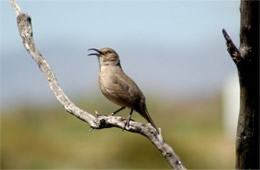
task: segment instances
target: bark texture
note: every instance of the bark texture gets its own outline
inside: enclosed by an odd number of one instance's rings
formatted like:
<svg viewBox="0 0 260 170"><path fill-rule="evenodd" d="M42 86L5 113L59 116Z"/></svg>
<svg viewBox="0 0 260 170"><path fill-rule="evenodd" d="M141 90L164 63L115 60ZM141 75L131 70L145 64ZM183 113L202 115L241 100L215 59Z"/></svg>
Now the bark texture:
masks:
<svg viewBox="0 0 260 170"><path fill-rule="evenodd" d="M223 30L223 34L227 42L228 51L230 54L237 67L239 79L240 87L240 107L238 124L237 128L236 147L236 169L259 169L259 1L247 1L241 0L240 10L241 14L240 37L240 46L238 50L225 30Z"/></svg>

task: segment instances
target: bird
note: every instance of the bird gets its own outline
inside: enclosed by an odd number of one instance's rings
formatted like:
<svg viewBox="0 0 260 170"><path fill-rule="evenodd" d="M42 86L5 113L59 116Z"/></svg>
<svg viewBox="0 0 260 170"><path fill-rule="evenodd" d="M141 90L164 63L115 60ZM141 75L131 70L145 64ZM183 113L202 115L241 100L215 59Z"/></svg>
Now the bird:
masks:
<svg viewBox="0 0 260 170"><path fill-rule="evenodd" d="M121 107L115 111L110 115L114 116L117 113L125 109L125 108L129 108L130 112L124 127L129 126L129 122L131 119L133 111L137 112L150 123L155 128L157 132L159 132L147 109L146 103L145 101L145 97L140 89L137 85L129 76L125 74L121 66L120 60L119 56L116 51L110 48L103 48L99 49L91 48L87 51L95 51L87 56L97 56L99 63L99 86L102 93L105 97L113 103L118 105Z"/></svg>

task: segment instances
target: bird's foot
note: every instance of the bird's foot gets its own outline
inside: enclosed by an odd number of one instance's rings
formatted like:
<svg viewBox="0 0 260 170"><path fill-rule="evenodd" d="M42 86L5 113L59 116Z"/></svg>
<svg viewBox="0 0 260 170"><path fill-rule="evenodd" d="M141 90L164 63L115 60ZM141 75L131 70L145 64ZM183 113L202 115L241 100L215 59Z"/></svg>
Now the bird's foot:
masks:
<svg viewBox="0 0 260 170"><path fill-rule="evenodd" d="M130 119L127 119L125 124L124 129L127 129L125 128L130 126L129 125Z"/></svg>
<svg viewBox="0 0 260 170"><path fill-rule="evenodd" d="M123 129L122 130L122 131L126 130L126 128L129 124L126 122Z"/></svg>
<svg viewBox="0 0 260 170"><path fill-rule="evenodd" d="M126 127L129 127L130 123L129 125L131 119L131 121L132 121L134 120L130 118L129 120L129 118L125 120L127 121L126 122L122 131L126 130Z"/></svg>

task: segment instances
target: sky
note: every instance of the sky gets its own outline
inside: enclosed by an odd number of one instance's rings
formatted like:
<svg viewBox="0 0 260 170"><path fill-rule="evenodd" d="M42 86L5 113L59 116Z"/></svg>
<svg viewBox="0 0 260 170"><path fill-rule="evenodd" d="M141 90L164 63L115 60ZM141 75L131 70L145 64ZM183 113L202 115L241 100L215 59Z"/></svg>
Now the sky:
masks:
<svg viewBox="0 0 260 170"><path fill-rule="evenodd" d="M183 0L153 0L149 1L145 0L84 0L67 0L63 1L59 0L36 0L17 0L18 3L23 11L31 16L32 20L34 37L37 47L50 65L66 94L73 99L90 95L101 95L98 86L98 62L95 56L87 56L89 48L96 48L111 47L119 54L123 69L138 85L142 90L144 94L173 96L177 98L186 95L191 96L196 94L213 93L219 90L230 75L236 73L236 68L226 50L226 45L221 30L225 28L233 40L235 44L239 45L239 37L240 17L239 8L240 2L236 0L229 1L219 0ZM9 107L21 103L35 103L45 101L56 101L49 88L45 78L34 61L24 48L17 29L15 14L8 0L1 0L0 16L1 40L1 107Z"/></svg>

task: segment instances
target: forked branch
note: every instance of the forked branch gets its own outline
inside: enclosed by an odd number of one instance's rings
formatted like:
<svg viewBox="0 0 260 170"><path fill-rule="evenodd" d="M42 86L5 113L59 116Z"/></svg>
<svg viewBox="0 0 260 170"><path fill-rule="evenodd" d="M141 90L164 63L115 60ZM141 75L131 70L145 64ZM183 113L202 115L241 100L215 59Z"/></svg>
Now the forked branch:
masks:
<svg viewBox="0 0 260 170"><path fill-rule="evenodd" d="M161 153L166 159L172 168L180 170L186 169L183 165L179 158L173 150L170 145L167 144L163 138L161 132L158 134L155 128L149 124L145 124L133 121L130 121L128 127L124 127L126 119L121 117L116 116L100 115L93 116L93 115L83 110L78 107L71 101L69 99L60 87L55 76L46 60L45 59L37 48L34 41L32 28L31 17L27 14L23 13L18 5L15 0L10 0L16 14L17 20L18 30L23 41L24 47L33 58L36 62L48 81L50 88L59 102L60 102L66 111L89 124L91 128L95 129L99 129L115 127L123 129L130 132L137 133L144 136L154 144L154 145Z"/></svg>
<svg viewBox="0 0 260 170"><path fill-rule="evenodd" d="M222 31L223 35L226 40L227 49L230 55L235 63L239 63L239 62L241 58L240 52L233 42L229 35L228 34L225 29L222 29Z"/></svg>

